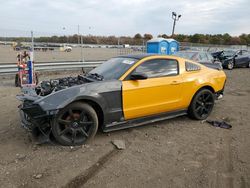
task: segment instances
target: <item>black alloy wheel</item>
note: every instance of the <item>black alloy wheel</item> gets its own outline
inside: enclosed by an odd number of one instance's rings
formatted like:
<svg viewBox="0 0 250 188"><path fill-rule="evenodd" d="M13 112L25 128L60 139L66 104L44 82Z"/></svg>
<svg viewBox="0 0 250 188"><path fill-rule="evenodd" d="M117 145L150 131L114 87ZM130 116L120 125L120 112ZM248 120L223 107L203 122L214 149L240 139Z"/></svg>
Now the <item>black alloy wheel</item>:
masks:
<svg viewBox="0 0 250 188"><path fill-rule="evenodd" d="M92 138L94 137L97 131L98 127L98 118L96 113L94 109L89 105L85 103L77 102L69 105L60 111L54 120L52 124L52 132L57 141L61 144L64 145L68 146L73 145L80 145L84 144Z"/></svg>
<svg viewBox="0 0 250 188"><path fill-rule="evenodd" d="M199 120L203 120L207 118L210 114L213 108L214 104L215 97L213 93L209 90L207 89L203 89L199 91L198 92L194 97L189 108L189 115L193 118Z"/></svg>

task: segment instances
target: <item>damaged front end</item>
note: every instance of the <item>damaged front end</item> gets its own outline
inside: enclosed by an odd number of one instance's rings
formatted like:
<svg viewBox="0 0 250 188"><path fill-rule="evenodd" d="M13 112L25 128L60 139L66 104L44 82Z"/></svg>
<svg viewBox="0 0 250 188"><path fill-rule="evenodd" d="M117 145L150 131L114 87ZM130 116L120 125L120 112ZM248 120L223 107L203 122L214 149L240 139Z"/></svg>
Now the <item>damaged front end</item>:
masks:
<svg viewBox="0 0 250 188"><path fill-rule="evenodd" d="M41 96L30 96L26 94L22 94L24 95L17 95L17 99L23 102L18 106L21 119L21 126L33 134L38 139L40 143L48 142L49 140L50 135L51 131L51 121L53 117L52 113L48 111L44 111L35 101L39 100Z"/></svg>
<svg viewBox="0 0 250 188"><path fill-rule="evenodd" d="M75 95L79 92L78 88L67 91L66 89L77 85L81 85L92 81L83 76L80 75L76 77L69 77L56 79L48 81L44 81L38 86L34 88L30 87L22 87L22 94L16 96L17 99L22 102L18 107L19 109L21 120L21 126L32 133L36 137L40 143L48 142L50 140L51 132L51 128L52 122L54 117L63 106L73 99ZM53 94L61 92L61 95L55 95Z"/></svg>

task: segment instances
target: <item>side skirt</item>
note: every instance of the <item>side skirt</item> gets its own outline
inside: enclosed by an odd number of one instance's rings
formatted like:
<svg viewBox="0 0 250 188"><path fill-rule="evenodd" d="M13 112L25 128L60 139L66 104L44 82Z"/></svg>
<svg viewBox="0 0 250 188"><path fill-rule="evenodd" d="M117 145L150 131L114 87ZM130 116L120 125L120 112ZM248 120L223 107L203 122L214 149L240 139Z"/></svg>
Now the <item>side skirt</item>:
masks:
<svg viewBox="0 0 250 188"><path fill-rule="evenodd" d="M135 127L147 124L152 123L169 119L174 118L180 116L187 115L187 109L183 110L164 113L152 116L143 117L130 120L119 122L114 122L110 124L108 124L104 127L103 131L106 132L114 131L123 129Z"/></svg>

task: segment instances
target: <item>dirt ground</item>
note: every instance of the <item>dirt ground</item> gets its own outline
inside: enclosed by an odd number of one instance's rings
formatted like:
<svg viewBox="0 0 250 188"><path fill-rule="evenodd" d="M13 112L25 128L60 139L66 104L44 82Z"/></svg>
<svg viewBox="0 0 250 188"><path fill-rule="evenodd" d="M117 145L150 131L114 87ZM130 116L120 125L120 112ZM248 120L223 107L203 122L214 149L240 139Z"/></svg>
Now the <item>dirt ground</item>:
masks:
<svg viewBox="0 0 250 188"><path fill-rule="evenodd" d="M71 52L62 52L57 49L53 51L41 52L43 51L35 51L34 56L34 60L37 62L43 62L64 61L78 61L82 60L81 49L82 48L73 48ZM128 49L122 48L124 49L98 48L84 48L82 49L83 59L86 61L91 61L106 60L112 57L124 54L138 53L142 52L136 51L131 50L133 49ZM14 51L12 47L10 46L1 46L0 44L0 64L3 63L16 63L16 57L19 52L18 51Z"/></svg>
<svg viewBox="0 0 250 188"><path fill-rule="evenodd" d="M185 116L141 127L108 133L99 132L90 144L80 147L63 147L55 144L37 145L32 138L20 125L17 107L19 103L14 96L21 91L13 86L13 80L2 77L0 87L0 102L1 106L0 113L0 187L106 187L110 188L123 187L179 187L204 188L211 187L230 188L234 187L245 188L250 187L250 89L250 84L249 80L250 69L244 68L226 72L228 77L224 98L217 102L209 120L224 120L233 126L231 130L213 127L206 123L192 120ZM126 145L126 150L116 150L110 141L115 139L124 140ZM51 75L49 77L58 77L61 75ZM48 78L43 75L43 79Z"/></svg>

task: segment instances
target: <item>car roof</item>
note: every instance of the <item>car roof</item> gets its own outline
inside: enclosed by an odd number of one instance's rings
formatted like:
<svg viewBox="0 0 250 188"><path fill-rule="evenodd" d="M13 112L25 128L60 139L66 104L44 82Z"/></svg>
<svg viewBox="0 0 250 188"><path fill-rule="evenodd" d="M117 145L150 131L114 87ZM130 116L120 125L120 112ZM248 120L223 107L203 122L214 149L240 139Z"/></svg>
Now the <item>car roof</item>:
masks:
<svg viewBox="0 0 250 188"><path fill-rule="evenodd" d="M154 56L169 56L167 55L156 54L150 53L146 53L142 54L137 54L123 55L117 57L129 58L138 59L139 60L147 57Z"/></svg>

